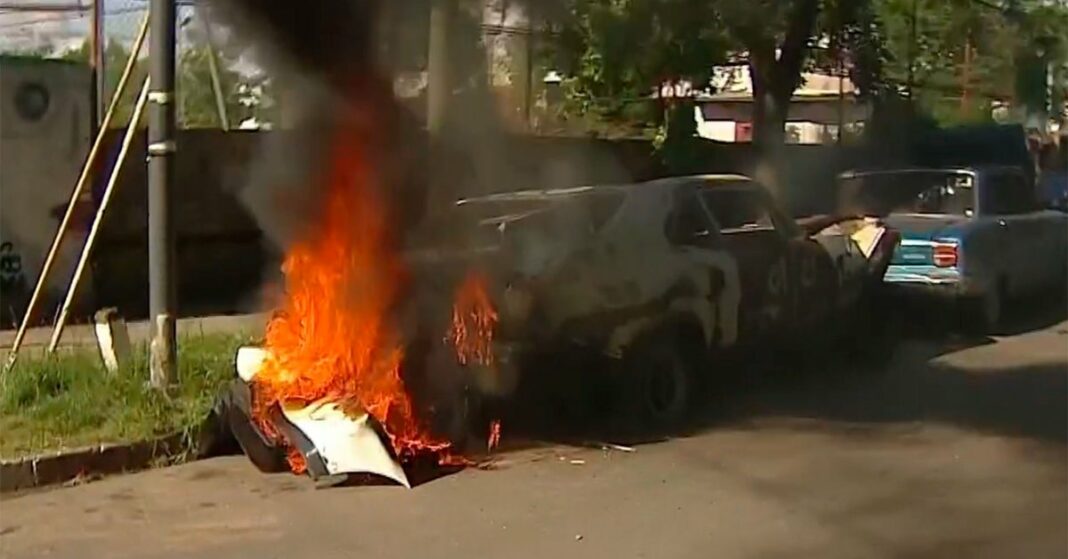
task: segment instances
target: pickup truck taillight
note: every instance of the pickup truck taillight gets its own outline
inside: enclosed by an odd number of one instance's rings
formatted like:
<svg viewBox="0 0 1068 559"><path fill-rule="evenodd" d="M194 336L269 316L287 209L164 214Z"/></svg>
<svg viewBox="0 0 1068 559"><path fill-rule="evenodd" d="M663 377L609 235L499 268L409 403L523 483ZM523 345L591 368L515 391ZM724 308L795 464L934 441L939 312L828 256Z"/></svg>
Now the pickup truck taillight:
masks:
<svg viewBox="0 0 1068 559"><path fill-rule="evenodd" d="M958 261L958 243L939 242L933 245L932 254L934 264L939 267L953 267L957 265Z"/></svg>

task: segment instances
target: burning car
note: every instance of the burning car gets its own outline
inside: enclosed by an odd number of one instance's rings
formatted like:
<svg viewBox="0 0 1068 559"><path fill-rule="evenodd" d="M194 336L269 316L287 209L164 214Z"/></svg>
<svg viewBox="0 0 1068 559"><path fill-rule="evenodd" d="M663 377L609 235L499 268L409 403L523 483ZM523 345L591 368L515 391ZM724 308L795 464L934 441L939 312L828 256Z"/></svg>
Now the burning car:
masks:
<svg viewBox="0 0 1068 559"><path fill-rule="evenodd" d="M761 185L738 174L667 178L646 183L507 193L464 199L439 218L451 228L430 227L404 250L403 265L417 287L408 292L407 307L419 306L420 295L447 289L449 306L429 313L442 321L422 321L422 332L383 356L375 320L381 308L350 320L307 305L330 305L331 276L310 278L308 299L268 325L267 351L245 348L237 366L248 385L236 387L232 427L249 456L264 469L282 469L281 452L288 452L290 468L318 476L370 470L407 484L397 464L427 451L446 461L463 428L502 416L527 385L551 386L552 369L565 370L572 381L600 378L613 410L641 429L662 430L675 428L693 406L697 383L721 373L728 358L778 348L806 347L832 339L854 325L882 280L898 235L873 219L823 216L797 221L787 217ZM420 373L445 368L456 397L449 400L447 428L434 430L422 416L435 410L418 405L419 380L401 362L405 356L419 357ZM305 372L311 368L333 377L331 390L305 390L316 398L300 398L302 383L315 385ZM337 343L338 336L348 344L307 352L317 360L285 358L308 349L301 344ZM315 327L331 342L308 338L309 316L334 317ZM569 355L593 356L581 368L565 367ZM388 272L389 258L376 258L373 269ZM287 276L306 274L288 262ZM367 335L371 343L361 350L359 334ZM497 422L489 438L500 436Z"/></svg>
<svg viewBox="0 0 1068 559"><path fill-rule="evenodd" d="M671 178L636 184L497 194L459 201L456 221L479 224L481 242L469 242L482 257L497 315L493 353L502 357L492 378L509 386L494 391L504 394L523 382L541 384L551 369L562 369L561 356L582 353L604 357L599 368L583 360L580 369L606 371L612 408L639 429L666 430L678 425L691 407L696 385L722 372L724 364L772 349L805 349L840 340L843 333L860 336L857 325L876 295L899 237L876 220L857 217L819 216L798 221L789 218L760 184L739 174Z"/></svg>

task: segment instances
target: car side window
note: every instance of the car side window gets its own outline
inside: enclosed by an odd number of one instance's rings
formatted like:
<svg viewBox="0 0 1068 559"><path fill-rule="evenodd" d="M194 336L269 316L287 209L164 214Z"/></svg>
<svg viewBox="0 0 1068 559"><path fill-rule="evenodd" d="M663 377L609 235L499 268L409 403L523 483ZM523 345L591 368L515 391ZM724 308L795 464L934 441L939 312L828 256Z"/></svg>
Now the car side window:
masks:
<svg viewBox="0 0 1068 559"><path fill-rule="evenodd" d="M997 215L1009 215L1027 213L1034 210L1036 206L1032 190L1027 187L1026 182L1021 175L1014 173L999 173L991 173L985 180L983 195L985 213Z"/></svg>
<svg viewBox="0 0 1068 559"><path fill-rule="evenodd" d="M715 227L697 196L695 189L690 187L680 187L674 194L673 207L665 225L665 232L668 239L673 245L688 246L706 246L712 243L716 233Z"/></svg>
<svg viewBox="0 0 1068 559"><path fill-rule="evenodd" d="M702 194L705 203L721 230L725 234L742 231L757 230L767 230L775 228L775 222L768 206L762 198L759 191L749 188L737 188L729 186L723 186L703 189Z"/></svg>

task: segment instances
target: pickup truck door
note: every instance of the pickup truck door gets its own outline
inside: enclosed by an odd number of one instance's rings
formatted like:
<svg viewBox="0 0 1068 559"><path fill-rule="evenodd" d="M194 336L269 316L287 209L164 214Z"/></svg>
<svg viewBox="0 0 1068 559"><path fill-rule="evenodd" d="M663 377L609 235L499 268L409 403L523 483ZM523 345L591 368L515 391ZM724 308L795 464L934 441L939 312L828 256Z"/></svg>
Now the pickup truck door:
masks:
<svg viewBox="0 0 1068 559"><path fill-rule="evenodd" d="M1044 232L1044 220L1038 211L1034 193L1027 185L1023 175L1016 172L999 170L986 173L980 181L982 199L980 220L988 228L996 228L994 236L997 240L996 252L990 256L990 261L1001 260L999 279L1007 284L1008 294L1012 296L1022 296L1033 292L1042 286L1049 274L1050 261L1053 251L1052 242Z"/></svg>
<svg viewBox="0 0 1068 559"><path fill-rule="evenodd" d="M1068 271L1068 214L1055 210L1039 210L1028 214L1028 219L1033 223L1032 227L1036 232L1037 242L1041 247L1041 256L1035 259L1038 273L1036 289L1060 287Z"/></svg>

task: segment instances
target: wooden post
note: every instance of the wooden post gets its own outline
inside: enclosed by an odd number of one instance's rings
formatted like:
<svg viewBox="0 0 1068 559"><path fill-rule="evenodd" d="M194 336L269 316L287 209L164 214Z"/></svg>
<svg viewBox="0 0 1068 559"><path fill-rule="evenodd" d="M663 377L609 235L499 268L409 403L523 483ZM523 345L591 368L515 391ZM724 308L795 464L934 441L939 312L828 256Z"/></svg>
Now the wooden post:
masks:
<svg viewBox="0 0 1068 559"><path fill-rule="evenodd" d="M125 321L115 308L107 308L97 312L95 316L95 333L101 358L106 369L110 372L115 372L128 363L132 352L128 329Z"/></svg>
<svg viewBox="0 0 1068 559"><path fill-rule="evenodd" d="M61 338L69 313L70 308L78 287L105 213L111 199L116 184L136 132L138 123L144 111L149 88L149 80L145 79L119 152L117 164L110 177L81 254L54 328L47 351L51 354L55 352Z"/></svg>
<svg viewBox="0 0 1068 559"><path fill-rule="evenodd" d="M95 130L102 125L100 120L103 115L102 104L105 97L104 84L103 51L105 47L105 42L102 36L102 21L103 12L101 0L92 0L89 45L89 63L91 70L91 79L92 83L91 98L92 123Z"/></svg>

